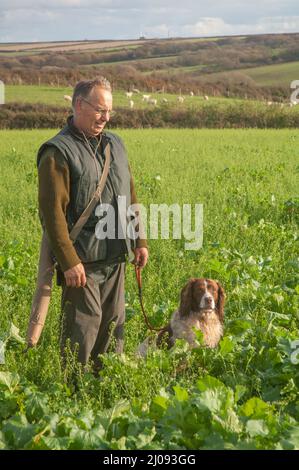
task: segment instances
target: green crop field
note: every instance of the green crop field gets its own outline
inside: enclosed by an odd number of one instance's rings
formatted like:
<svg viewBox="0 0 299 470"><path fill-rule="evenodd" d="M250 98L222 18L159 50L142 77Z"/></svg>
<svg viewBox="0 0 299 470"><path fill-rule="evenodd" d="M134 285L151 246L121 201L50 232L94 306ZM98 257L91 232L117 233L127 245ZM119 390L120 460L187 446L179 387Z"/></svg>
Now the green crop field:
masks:
<svg viewBox="0 0 299 470"><path fill-rule="evenodd" d="M209 101L205 101L202 95L193 97L187 94L183 95L185 99L184 104L178 103L177 99L179 95L179 89L177 94L159 93L144 91L140 90L140 94L134 93L132 97L128 99L124 90L116 90L113 92L114 108L123 107L129 107L129 99L133 99L135 108L150 108L151 106L142 100L143 94L150 95L152 99L157 99L157 106L166 106L163 102L163 98L167 99L167 104L182 107L192 107L196 108L204 105L215 104L222 105L240 103L247 103L249 100L239 99L232 99L220 97L209 97ZM5 88L5 103L39 103L56 106L68 106L68 102L64 101L64 95L72 96L73 88L69 87L59 87L28 85L7 85ZM250 100L251 104L255 100Z"/></svg>
<svg viewBox="0 0 299 470"><path fill-rule="evenodd" d="M210 277L219 280L226 290L225 333L218 348L211 350L200 345L191 351L182 340L171 351L151 350L146 360L136 357L136 347L148 334L141 315L132 266L127 267L126 302L126 339L125 354L118 357L112 351L105 356L105 366L99 378L82 371L70 355L66 370L61 370L59 352L59 288L55 287L48 318L38 347L25 353L23 345L35 281L41 232L38 219L36 153L41 143L54 134L54 130L32 131L0 131L0 221L1 226L0 253L0 363L0 449L299 449L298 345L299 307L298 212L299 134L296 130L118 130L127 147L139 201L150 211L150 204L203 204L204 225L202 249L192 251L185 250L185 239L149 239L150 260L143 274L145 307L152 322L158 326L164 325L178 306L180 291L190 277ZM77 389L70 382L75 372L77 379Z"/></svg>
<svg viewBox="0 0 299 470"><path fill-rule="evenodd" d="M285 85L289 86L293 80L299 80L299 61L274 65L270 65L257 67L244 69L240 69L239 72L244 73L256 81L260 85L266 86L269 85Z"/></svg>

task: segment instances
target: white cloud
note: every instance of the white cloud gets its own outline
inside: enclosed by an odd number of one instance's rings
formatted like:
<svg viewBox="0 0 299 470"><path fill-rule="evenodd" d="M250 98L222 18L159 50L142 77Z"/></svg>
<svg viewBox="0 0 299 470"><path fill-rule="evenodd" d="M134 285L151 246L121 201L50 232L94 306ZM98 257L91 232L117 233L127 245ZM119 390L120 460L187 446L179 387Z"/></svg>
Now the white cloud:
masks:
<svg viewBox="0 0 299 470"><path fill-rule="evenodd" d="M40 11L32 9L33 10L27 9L19 9L12 11L5 11L3 14L3 20L11 24L11 26L16 25L20 26L24 23L31 23L40 22L45 23L56 20L60 16L57 12L53 11L46 10Z"/></svg>
<svg viewBox="0 0 299 470"><path fill-rule="evenodd" d="M208 17L202 18L194 24L185 25L181 27L181 33L185 36L216 36L225 35L248 34L278 33L295 32L299 32L299 16L278 16L276 17L269 17L261 18L255 23L244 23L234 24L226 23L222 18L214 17Z"/></svg>
<svg viewBox="0 0 299 470"><path fill-rule="evenodd" d="M206 36L244 34L286 32L295 32L299 31L297 0L254 0L250 2L243 0L160 0L93 0L0 0L0 41L23 41L42 40L46 41L78 39L122 39L139 37L141 31L148 37L187 36Z"/></svg>
<svg viewBox="0 0 299 470"><path fill-rule="evenodd" d="M167 37L170 31L168 26L165 24L161 24L159 25L152 26L146 27L148 26L144 27L143 32L144 33L146 37Z"/></svg>

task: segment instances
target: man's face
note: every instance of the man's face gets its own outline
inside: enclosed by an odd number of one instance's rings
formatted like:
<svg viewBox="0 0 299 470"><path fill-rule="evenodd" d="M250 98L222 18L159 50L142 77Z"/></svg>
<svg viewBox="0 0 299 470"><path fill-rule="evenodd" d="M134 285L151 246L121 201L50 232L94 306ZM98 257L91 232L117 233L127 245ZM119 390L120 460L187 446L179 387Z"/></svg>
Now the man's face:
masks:
<svg viewBox="0 0 299 470"><path fill-rule="evenodd" d="M75 111L75 125L86 134L90 136L96 136L102 132L106 124L110 118L109 112L112 111L112 96L111 92L99 87L95 87L90 93L88 97L86 98L79 97L76 104Z"/></svg>

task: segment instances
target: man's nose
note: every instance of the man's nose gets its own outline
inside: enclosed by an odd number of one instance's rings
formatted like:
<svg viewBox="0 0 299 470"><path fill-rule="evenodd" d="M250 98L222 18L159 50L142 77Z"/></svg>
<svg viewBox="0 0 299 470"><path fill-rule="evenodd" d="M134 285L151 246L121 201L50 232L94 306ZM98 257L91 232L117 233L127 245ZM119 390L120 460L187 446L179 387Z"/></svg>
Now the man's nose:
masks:
<svg viewBox="0 0 299 470"><path fill-rule="evenodd" d="M110 120L110 115L109 111L103 111L101 115L101 120L107 122Z"/></svg>

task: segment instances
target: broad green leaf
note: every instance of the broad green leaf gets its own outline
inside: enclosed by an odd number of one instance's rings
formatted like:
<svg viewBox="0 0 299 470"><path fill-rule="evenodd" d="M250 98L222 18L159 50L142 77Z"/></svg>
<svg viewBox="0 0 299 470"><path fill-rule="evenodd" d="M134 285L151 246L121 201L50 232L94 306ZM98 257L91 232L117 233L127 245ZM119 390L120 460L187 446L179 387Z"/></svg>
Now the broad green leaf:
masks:
<svg viewBox="0 0 299 470"><path fill-rule="evenodd" d="M232 335L239 335L243 333L252 327L252 322L248 320L238 319L237 320L233 320L229 322L228 326L226 329L227 333L231 334Z"/></svg>
<svg viewBox="0 0 299 470"><path fill-rule="evenodd" d="M221 387L224 387L224 384L213 376L206 375L206 376L198 380L197 385L198 389L203 392L204 391L208 389L213 389Z"/></svg>
<svg viewBox="0 0 299 470"><path fill-rule="evenodd" d="M237 384L235 390L235 402L237 403L244 395L247 391L247 388L243 385L241 385Z"/></svg>
<svg viewBox="0 0 299 470"><path fill-rule="evenodd" d="M243 426L237 414L233 409L229 408L228 407L226 414L226 418L224 422L224 429L225 429L230 432L235 433L241 433L243 428Z"/></svg>
<svg viewBox="0 0 299 470"><path fill-rule="evenodd" d="M17 373L3 372L0 371L0 387L1 385L3 386L9 390L12 393L19 382L20 379L18 374Z"/></svg>
<svg viewBox="0 0 299 470"><path fill-rule="evenodd" d="M223 356L224 356L229 353L234 349L234 344L233 340L228 337L225 337L221 340L220 345L220 351Z"/></svg>
<svg viewBox="0 0 299 470"><path fill-rule="evenodd" d="M90 430L93 426L94 420L94 415L92 410L86 410L78 415L77 417L76 415L76 421L79 427L86 430Z"/></svg>
<svg viewBox="0 0 299 470"><path fill-rule="evenodd" d="M101 423L102 423L106 430L107 430L114 420L130 410L131 408L130 404L127 400L123 400L119 402L112 408L107 410L103 411L99 417Z"/></svg>
<svg viewBox="0 0 299 470"><path fill-rule="evenodd" d="M193 331L195 335L196 339L196 340L200 345L204 345L205 344L204 339L204 335L202 331L195 328L192 328Z"/></svg>
<svg viewBox="0 0 299 470"><path fill-rule="evenodd" d="M10 391L6 389L7 390L2 390L0 393L0 419L7 419L18 411L19 406L18 401L18 397L15 395L10 393Z"/></svg>
<svg viewBox="0 0 299 470"><path fill-rule="evenodd" d="M136 439L136 448L138 449L142 449L147 447L153 440L156 435L156 431L155 427L151 427L153 428L145 428L142 433L139 434Z"/></svg>
<svg viewBox="0 0 299 470"><path fill-rule="evenodd" d="M124 436L118 440L112 439L111 443L111 447L109 447L113 450L127 450L126 445L126 437Z"/></svg>
<svg viewBox="0 0 299 470"><path fill-rule="evenodd" d="M179 386L174 386L173 388L175 392L175 396L177 400L181 402L184 401L188 400L189 396L187 390Z"/></svg>
<svg viewBox="0 0 299 470"><path fill-rule="evenodd" d="M69 449L72 442L72 440L68 437L58 437L46 436L42 436L39 441L39 442L35 444L35 448L37 449L46 450L65 450Z"/></svg>
<svg viewBox="0 0 299 470"><path fill-rule="evenodd" d="M112 421L131 409L130 403L126 400L123 400L119 402L109 411L108 412L110 415L110 420Z"/></svg>
<svg viewBox="0 0 299 470"><path fill-rule="evenodd" d="M239 410L241 414L247 417L255 418L256 419L260 419L266 417L271 409L269 405L258 397L251 397L245 404L241 406Z"/></svg>
<svg viewBox="0 0 299 470"><path fill-rule="evenodd" d="M61 420L59 422L56 427L56 433L58 437L68 436L71 432L73 430L79 429L76 422L74 417L68 416L63 416Z"/></svg>
<svg viewBox="0 0 299 470"><path fill-rule="evenodd" d="M2 428L2 431L4 435L6 440L11 448L17 449L21 449L25 447L25 445L29 443L37 432L37 426L28 423L25 415L21 414L16 415L5 422Z"/></svg>
<svg viewBox="0 0 299 470"><path fill-rule="evenodd" d="M286 436L281 442L282 448L285 449L295 450L299 450L299 426L297 425L291 427Z"/></svg>
<svg viewBox="0 0 299 470"><path fill-rule="evenodd" d="M152 401L152 404L154 404L166 410L168 406L169 399L163 396L159 395L159 396L154 397Z"/></svg>
<svg viewBox="0 0 299 470"><path fill-rule="evenodd" d="M249 433L250 437L259 436L265 436L269 434L269 430L264 420L248 420L246 424L246 431Z"/></svg>
<svg viewBox="0 0 299 470"><path fill-rule="evenodd" d="M9 334L10 338L11 338L22 344L26 343L25 342L25 339L20 336L19 333L19 328L18 328L11 322Z"/></svg>
<svg viewBox="0 0 299 470"><path fill-rule="evenodd" d="M35 392L35 393L30 395L25 402L26 414L30 422L39 420L48 413L48 397L45 395L39 392Z"/></svg>
<svg viewBox="0 0 299 470"><path fill-rule="evenodd" d="M6 449L7 447L5 442L5 438L3 433L0 430L0 450Z"/></svg>
<svg viewBox="0 0 299 470"><path fill-rule="evenodd" d="M222 388L218 388L216 389L209 389L204 392L202 392L199 398L199 403L207 408L212 412L216 414L226 412L227 408L232 408L234 404L234 398L233 391L228 389Z"/></svg>
<svg viewBox="0 0 299 470"><path fill-rule="evenodd" d="M205 440L204 445L200 447L200 449L207 450L218 450L231 449L235 449L235 447L232 443L226 442L224 438L218 433L210 433Z"/></svg>
<svg viewBox="0 0 299 470"><path fill-rule="evenodd" d="M71 431L70 436L72 442L69 449L77 449L75 450L83 449L81 450L103 448L107 447L108 443L104 439L105 431L102 426L99 433L98 430L100 429L92 429L89 431L81 429L78 429Z"/></svg>

